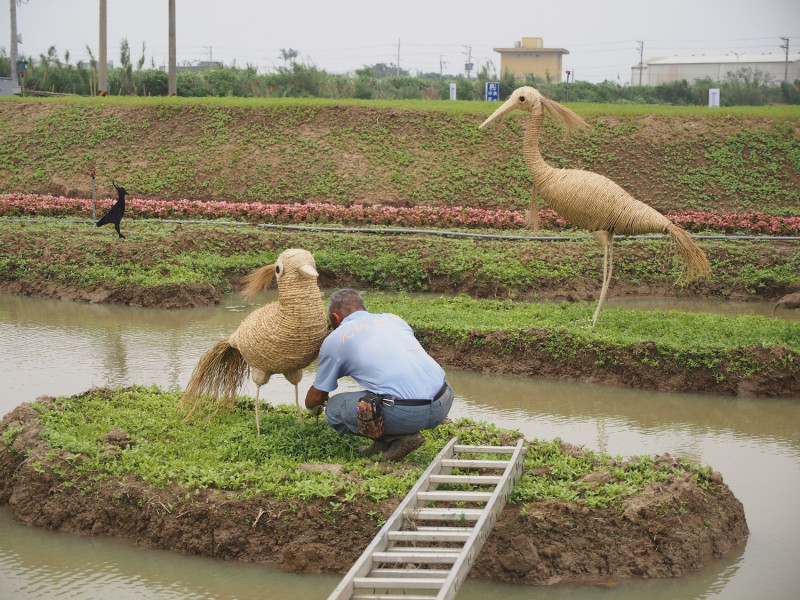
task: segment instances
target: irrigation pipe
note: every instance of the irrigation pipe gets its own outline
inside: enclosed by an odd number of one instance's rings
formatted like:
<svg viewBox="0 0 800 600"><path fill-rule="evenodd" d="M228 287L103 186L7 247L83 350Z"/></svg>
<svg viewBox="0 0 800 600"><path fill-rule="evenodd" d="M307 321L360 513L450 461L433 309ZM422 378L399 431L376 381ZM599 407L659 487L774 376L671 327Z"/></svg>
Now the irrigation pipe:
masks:
<svg viewBox="0 0 800 600"><path fill-rule="evenodd" d="M528 236L472 233L443 230L391 229L369 228L345 228L298 226L266 224L260 224L256 227L275 229L283 228L310 231L343 232L349 233L353 232L383 234L413 234L434 235L450 237L466 237L507 240L542 241L566 241L585 238L589 236L579 234L564 236ZM800 236L757 236L735 235L691 235L697 239L705 239L773 241L800 241ZM661 239L670 236L664 235L633 235L629 236L618 236L630 239Z"/></svg>
<svg viewBox="0 0 800 600"><path fill-rule="evenodd" d="M431 235L445 237L456 237L486 239L551 242L558 241L567 241L587 238L588 234L580 234L549 236L529 236L477 233L443 230L388 228L373 228L264 224L255 224L237 221L149 219L131 219L131 220L194 225L210 224L228 226L251 226L264 229L343 233L366 233L380 235ZM762 241L777 241L800 242L800 236L723 235L719 234L690 234L692 238L703 240ZM643 235L617 236L626 239L662 239L670 236L664 235ZM31 219L1 218L7 222L40 222L54 220L40 217ZM73 223L93 223L93 221L74 219L59 219L57 220Z"/></svg>

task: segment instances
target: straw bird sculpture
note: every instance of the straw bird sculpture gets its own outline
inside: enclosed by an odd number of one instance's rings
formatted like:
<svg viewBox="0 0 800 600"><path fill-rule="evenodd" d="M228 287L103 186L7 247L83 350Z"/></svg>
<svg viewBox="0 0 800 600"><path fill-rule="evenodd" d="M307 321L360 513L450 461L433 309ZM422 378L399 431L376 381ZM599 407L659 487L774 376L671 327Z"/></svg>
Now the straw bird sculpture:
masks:
<svg viewBox="0 0 800 600"><path fill-rule="evenodd" d="M569 130L587 125L581 117L562 105L545 97L535 88L526 86L516 89L507 101L502 105L478 127L484 127L499 117L515 109L528 111L527 126L524 138L523 155L534 184L530 216L537 210L536 194L565 220L574 225L587 229L604 248L602 288L592 322L594 327L605 300L612 275L614 234L635 235L650 233L666 233L670 235L686 265L686 282L710 273L710 265L704 252L697 246L686 232L650 206L634 198L621 187L606 177L589 171L554 168L545 163L539 148L539 138L545 110Z"/></svg>
<svg viewBox="0 0 800 600"><path fill-rule="evenodd" d="M268 382L272 374L281 373L295 386L295 398L300 421L304 425L297 387L304 370L317 356L322 342L328 332L328 322L317 281L318 276L314 259L310 252L302 249L291 249L283 252L274 264L262 267L248 276L242 294L249 298L276 278L279 299L248 314L229 338L219 341L201 357L190 378L180 404L187 417L205 402L212 415L220 409L230 410L233 406L236 393L249 371L252 379L258 387L255 402L256 431L260 434L260 425L258 409L260 387Z"/></svg>

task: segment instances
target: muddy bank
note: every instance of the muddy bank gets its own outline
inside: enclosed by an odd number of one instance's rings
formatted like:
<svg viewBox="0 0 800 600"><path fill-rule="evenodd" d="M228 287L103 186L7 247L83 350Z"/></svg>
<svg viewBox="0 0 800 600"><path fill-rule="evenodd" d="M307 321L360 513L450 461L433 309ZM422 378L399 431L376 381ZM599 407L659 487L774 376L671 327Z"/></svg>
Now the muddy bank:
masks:
<svg viewBox="0 0 800 600"><path fill-rule="evenodd" d="M113 230L97 229L92 224L0 222L0 293L30 295L78 301L173 309L217 304L224 295L240 289L242 276L287 248L304 247L315 255L322 288L351 287L372 290L465 294L475 298L596 302L602 282L602 247L590 238L556 242L542 242L507 239L459 239L428 235L402 235L266 230L255 227L224 227L210 223L189 225L126 220L126 240L118 240ZM673 249L667 240L618 240L615 245L613 278L609 290L609 298L654 296L742 301L775 301L787 294L800 291L791 274L800 260L797 242L700 241L712 264L712 276L683 285L680 266L671 254Z"/></svg>
<svg viewBox="0 0 800 600"><path fill-rule="evenodd" d="M800 398L800 354L794 349L781 345L768 347L752 345L735 349L694 348L695 360L688 360L662 348L654 341L623 345L614 345L599 338L575 339L563 332L534 327L504 331L470 331L466 337L455 336L446 323L436 326L417 324L411 323L423 346L444 367L497 376L525 377L539 380L566 381L665 392L687 392L723 396L772 398ZM93 290L62 288L51 283L33 286L14 281L0 286L0 293L44 296L67 301L108 302L125 299L124 304L132 306L151 306L156 299L161 308L186 308L205 305L207 299L222 300L221 292L205 284L138 289L107 288L101 287ZM553 353L553 335L558 336L561 352ZM240 277L235 277L230 285L240 287ZM333 288L335 283L329 279L322 287Z"/></svg>
<svg viewBox="0 0 800 600"><path fill-rule="evenodd" d="M286 247L305 247L315 255L321 288L355 287L360 290L411 291L517 301L596 302L603 251L592 241L544 243L495 240L454 240L431 236L398 236L265 231L250 227L188 226L131 221L127 239L119 242L113 233L82 225L5 224L0 229L0 293L48 297L62 300L173 309L219 304L224 295L241 289L242 277L255 267L269 262ZM655 332L649 342L616 346L594 340L571 341L558 331L533 328L512 332L474 333L465 341L447 335L445 322L441 328L415 327L425 347L444 365L488 374L583 382L661 391L681 391L744 397L800 397L800 358L794 346L748 347L719 353L702 361L680 361L659 351ZM704 243L714 269L712 278L681 286L665 241L618 243L611 297L640 296L743 300L773 300L796 289L787 275L800 258L796 243L746 244ZM547 350L549 336L556 336L566 352L560 357ZM686 350L695 346L691 337Z"/></svg>
<svg viewBox="0 0 800 600"><path fill-rule="evenodd" d="M472 332L470 338L460 343L454 343L438 331L418 328L416 333L430 353L442 364L488 375L524 377L605 385L666 392L687 392L742 397L800 398L800 354L784 346L767 347L753 346L739 349L732 353L721 351L715 354L713 368L699 363L690 366L659 350L654 342L621 347L598 344L592 346L567 340L568 358L554 356L548 348L548 339L554 332L532 328L517 332ZM738 366L745 363L755 366L753 372L743 372Z"/></svg>
<svg viewBox="0 0 800 600"><path fill-rule="evenodd" d="M101 285L88 289L62 285L50 282L6 281L0 283L0 294L41 297L74 302L119 304L136 307L150 307L162 309L185 309L219 304L223 296L221 291L208 284L166 285L153 288L122 288L112 285Z"/></svg>
<svg viewBox="0 0 800 600"><path fill-rule="evenodd" d="M602 279L602 247L589 237L554 242L508 239L461 239L435 235L400 235L314 231L268 230L250 226L228 227L210 223L186 225L155 221L126 221L126 239L118 240L113 230L96 228L91 223L0 221L0 293L40 296L67 300L173 309L218 304L223 295L240 290L242 276L288 248L303 247L315 255L321 288L354 287L371 290L465 294L475 298L596 302ZM632 240L621 238L615 244L613 275L608 298L653 296L741 301L773 301L800 290L792 275L800 258L797 242L777 241L699 241L712 264L712 276L683 284L681 263L672 255L673 249L668 240Z"/></svg>
<svg viewBox="0 0 800 600"><path fill-rule="evenodd" d="M310 502L277 500L259 494L244 500L225 491L153 487L134 476L112 479L74 477L74 469L85 457L51 447L39 437L43 430L39 412L23 403L0 422L0 503L8 503L17 521L37 527L82 535L123 537L138 545L231 560L255 562L289 571L308 573L345 573L401 499L393 498L377 504L336 498ZM523 505L507 505L470 574L491 581L529 584L588 583L634 577L675 577L694 571L743 542L748 534L743 507L714 470L698 483L679 460L666 455L655 458L676 470L666 481L654 483L616 508L589 508L582 500L534 502ZM110 462L137 440L120 430L110 430L103 438ZM603 482L610 474L598 472L584 479L587 490ZM346 509L331 513L331 500L342 501ZM581 454L583 450L560 441L566 452ZM394 467L399 475L408 467L400 462ZM341 469L341 464L322 465L327 470ZM319 465L303 465L299 468L319 469Z"/></svg>

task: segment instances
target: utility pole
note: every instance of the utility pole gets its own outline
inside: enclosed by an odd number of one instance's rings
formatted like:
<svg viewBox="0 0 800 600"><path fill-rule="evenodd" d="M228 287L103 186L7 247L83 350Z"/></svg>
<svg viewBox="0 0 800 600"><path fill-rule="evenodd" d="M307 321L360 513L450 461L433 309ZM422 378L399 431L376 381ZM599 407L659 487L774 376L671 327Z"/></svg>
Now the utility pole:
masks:
<svg viewBox="0 0 800 600"><path fill-rule="evenodd" d="M639 45L640 56L639 69L639 86L643 85L642 84L643 61L643 48L644 42L642 41L636 41Z"/></svg>
<svg viewBox="0 0 800 600"><path fill-rule="evenodd" d="M401 40L399 39L398 38L397 51L396 72L396 77L400 77L400 44Z"/></svg>
<svg viewBox="0 0 800 600"><path fill-rule="evenodd" d="M784 41L783 45L779 46L780 48L785 49L785 72L784 81L788 84L788 70L789 40L788 36L779 38Z"/></svg>
<svg viewBox="0 0 800 600"><path fill-rule="evenodd" d="M12 94L17 92L19 85L19 80L17 72L17 64L18 56L17 47L18 39L16 13L16 4L17 0L10 0L10 31L11 35L10 46L10 74L12 82Z"/></svg>
<svg viewBox="0 0 800 600"><path fill-rule="evenodd" d="M471 46L464 46L467 50L467 61L465 64L465 69L466 75L468 80L471 79L471 71L473 66L471 58Z"/></svg>
<svg viewBox="0 0 800 600"><path fill-rule="evenodd" d="M168 96L177 96L176 71L176 29L175 6L175 0L169 0L168 6L169 18L169 47L168 86Z"/></svg>
<svg viewBox="0 0 800 600"><path fill-rule="evenodd" d="M443 55L440 55L439 59L440 67L440 79L444 78L443 77L443 69L445 64L447 64L441 59L443 59Z"/></svg>
<svg viewBox="0 0 800 600"><path fill-rule="evenodd" d="M99 0L99 52L98 75L98 96L104 96L108 94L107 65L107 0Z"/></svg>

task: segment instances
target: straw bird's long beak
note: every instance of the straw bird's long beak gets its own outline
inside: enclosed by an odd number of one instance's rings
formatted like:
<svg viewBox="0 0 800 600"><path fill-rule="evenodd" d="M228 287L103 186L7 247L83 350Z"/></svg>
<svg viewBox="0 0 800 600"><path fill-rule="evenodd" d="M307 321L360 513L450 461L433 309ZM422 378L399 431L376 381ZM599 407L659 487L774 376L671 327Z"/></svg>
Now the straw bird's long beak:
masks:
<svg viewBox="0 0 800 600"><path fill-rule="evenodd" d="M481 129L499 117L515 109L518 103L518 99L514 96L512 96L501 106L490 115L478 128Z"/></svg>
<svg viewBox="0 0 800 600"><path fill-rule="evenodd" d="M316 270L311 266L309 265L305 265L299 268L301 275L305 278L317 278L318 274Z"/></svg>

